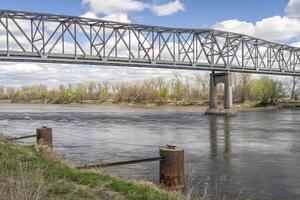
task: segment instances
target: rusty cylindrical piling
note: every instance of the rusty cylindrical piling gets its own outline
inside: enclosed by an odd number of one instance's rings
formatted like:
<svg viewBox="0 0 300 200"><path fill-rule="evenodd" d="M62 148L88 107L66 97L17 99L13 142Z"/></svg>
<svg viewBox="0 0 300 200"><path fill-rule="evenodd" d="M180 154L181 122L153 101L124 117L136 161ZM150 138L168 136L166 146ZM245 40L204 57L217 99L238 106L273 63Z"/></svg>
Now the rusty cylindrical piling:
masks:
<svg viewBox="0 0 300 200"><path fill-rule="evenodd" d="M46 146L50 148L51 150L53 146L52 129L53 128L49 128L44 126L45 127L37 128L36 131L37 145Z"/></svg>
<svg viewBox="0 0 300 200"><path fill-rule="evenodd" d="M162 159L160 162L160 184L161 184L166 187L174 189L182 189L184 186L184 149L175 146L171 146L167 145L166 147L161 147L160 150L160 157L161 155Z"/></svg>

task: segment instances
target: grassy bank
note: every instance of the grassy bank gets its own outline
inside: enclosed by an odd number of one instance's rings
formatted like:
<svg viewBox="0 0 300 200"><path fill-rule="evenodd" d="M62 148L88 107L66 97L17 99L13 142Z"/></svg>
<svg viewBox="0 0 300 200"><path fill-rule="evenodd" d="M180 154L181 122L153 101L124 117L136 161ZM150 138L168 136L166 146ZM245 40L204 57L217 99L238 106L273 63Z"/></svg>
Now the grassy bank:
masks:
<svg viewBox="0 0 300 200"><path fill-rule="evenodd" d="M1 135L0 142L0 200L18 200L73 199L79 200L84 199L134 199L139 199L144 200L148 199L159 200L175 200L184 199L179 194L163 191L148 183L140 183L122 180L118 178L92 171L75 169L50 155L46 155L37 150L35 146L26 147L7 142Z"/></svg>
<svg viewBox="0 0 300 200"><path fill-rule="evenodd" d="M288 99L279 99L276 105L262 105L258 102L253 101L249 101L242 104L234 104L234 107L239 110L257 109L265 109L274 108L275 109L280 108L300 108L300 100L292 101Z"/></svg>
<svg viewBox="0 0 300 200"><path fill-rule="evenodd" d="M163 190L148 182L128 181L92 170L79 170L74 168L64 160L53 154L45 153L41 152L36 146L24 146L9 142L0 133L0 199L3 200L83 200L172 200L186 200L184 199L197 200L226 199L225 196L216 194L216 198L211 198L207 192L195 192L194 196L189 195L186 197L179 193ZM240 195L233 200L253 200L253 198L244 197Z"/></svg>

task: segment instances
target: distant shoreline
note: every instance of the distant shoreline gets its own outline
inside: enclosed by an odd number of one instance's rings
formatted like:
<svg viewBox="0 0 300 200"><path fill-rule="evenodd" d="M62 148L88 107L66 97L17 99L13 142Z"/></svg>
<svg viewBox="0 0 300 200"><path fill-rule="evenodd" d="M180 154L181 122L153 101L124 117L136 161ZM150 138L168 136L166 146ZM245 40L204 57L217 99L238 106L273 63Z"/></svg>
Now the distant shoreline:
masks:
<svg viewBox="0 0 300 200"><path fill-rule="evenodd" d="M4 100L0 100L0 105L7 104L14 104L19 105L17 104L39 105L90 105L101 105L105 106L105 105L109 106L112 105L119 106L134 107L143 108L166 107L197 107L205 109L209 107L209 102L207 101L151 101L142 103L120 102L117 103L108 101L96 101L98 100L92 101L90 100L81 102L59 103L46 103L41 100L25 101ZM264 109L289 108L300 108L300 100L295 101L287 100L280 100L277 105L267 105L263 106L256 103L258 102L248 102L241 104L234 104L233 109L240 110ZM219 103L219 108L222 108L222 102Z"/></svg>
<svg viewBox="0 0 300 200"><path fill-rule="evenodd" d="M0 100L0 104L34 104L55 105L116 105L131 106L146 107L150 107L171 106L179 106L177 107L193 106L208 107L209 104L208 101L150 101L138 103L132 102L118 102L106 101L92 100L88 100L80 102L74 101L67 103L51 103L45 102L41 100L20 101L10 100Z"/></svg>

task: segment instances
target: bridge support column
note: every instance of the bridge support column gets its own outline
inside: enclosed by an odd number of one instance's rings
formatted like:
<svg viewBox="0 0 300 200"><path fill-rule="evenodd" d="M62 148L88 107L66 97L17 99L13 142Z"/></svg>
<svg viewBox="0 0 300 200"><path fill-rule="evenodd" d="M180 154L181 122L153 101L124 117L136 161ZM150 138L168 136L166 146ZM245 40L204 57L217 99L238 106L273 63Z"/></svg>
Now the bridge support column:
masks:
<svg viewBox="0 0 300 200"><path fill-rule="evenodd" d="M209 101L209 108L212 109L216 109L217 107L217 100L218 102L217 95L217 85L215 80L215 76L214 73L211 73L210 76L210 86Z"/></svg>
<svg viewBox="0 0 300 200"><path fill-rule="evenodd" d="M206 114L219 115L233 115L236 113L231 109L233 106L233 102L232 87L233 89L232 82L232 77L231 73L218 73L212 72L210 76L210 85L209 104L209 108L206 112ZM224 84L224 109L219 109L217 108L218 100L217 95L218 97L217 90L217 86L220 82Z"/></svg>
<svg viewBox="0 0 300 200"><path fill-rule="evenodd" d="M224 75L224 107L225 109L229 109L233 107L233 98L232 91L233 93L232 86L232 75L228 73Z"/></svg>

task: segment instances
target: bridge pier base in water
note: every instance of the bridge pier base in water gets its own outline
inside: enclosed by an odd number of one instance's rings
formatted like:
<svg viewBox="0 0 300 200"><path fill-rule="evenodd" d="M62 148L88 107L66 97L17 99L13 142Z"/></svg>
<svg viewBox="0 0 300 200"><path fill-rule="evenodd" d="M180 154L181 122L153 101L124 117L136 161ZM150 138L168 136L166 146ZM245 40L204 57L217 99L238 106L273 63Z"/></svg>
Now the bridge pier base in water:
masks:
<svg viewBox="0 0 300 200"><path fill-rule="evenodd" d="M237 111L232 110L233 105L233 101L232 88L233 88L232 81L232 77L231 73L218 73L212 72L210 76L210 85L209 104L209 108L206 112L206 114L213 115L223 115L228 116L235 115ZM224 109L218 109L218 99L217 86L220 82L224 84Z"/></svg>

